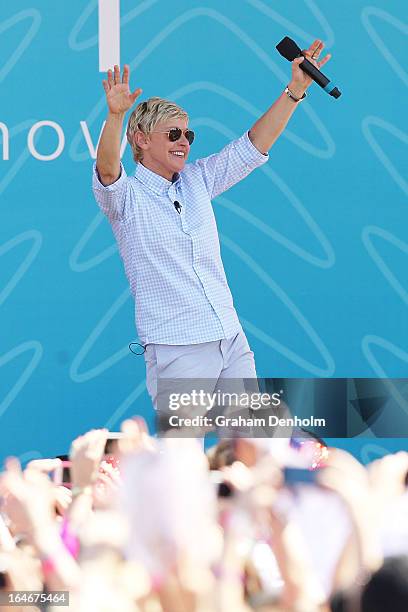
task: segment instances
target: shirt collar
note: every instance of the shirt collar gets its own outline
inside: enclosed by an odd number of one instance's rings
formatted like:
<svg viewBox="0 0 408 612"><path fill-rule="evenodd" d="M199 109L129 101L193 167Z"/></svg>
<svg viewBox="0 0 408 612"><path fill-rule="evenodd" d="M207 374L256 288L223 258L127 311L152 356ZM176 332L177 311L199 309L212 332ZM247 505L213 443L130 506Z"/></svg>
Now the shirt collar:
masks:
<svg viewBox="0 0 408 612"><path fill-rule="evenodd" d="M167 193L169 189L175 182L170 181L150 170L141 163L137 163L135 173L135 177L147 187L156 193L160 195L164 193ZM176 181L180 176L178 174Z"/></svg>

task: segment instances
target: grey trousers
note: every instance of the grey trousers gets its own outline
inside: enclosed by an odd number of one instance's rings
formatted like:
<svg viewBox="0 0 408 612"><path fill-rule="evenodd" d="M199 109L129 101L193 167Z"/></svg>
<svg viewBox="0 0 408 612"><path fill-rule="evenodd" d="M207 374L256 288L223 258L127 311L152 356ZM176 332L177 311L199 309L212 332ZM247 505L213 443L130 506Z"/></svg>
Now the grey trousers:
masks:
<svg viewBox="0 0 408 612"><path fill-rule="evenodd" d="M158 379L207 379L213 389L207 388L210 392L214 390L215 386L224 379L253 379L257 377L253 353L250 348L244 332L242 330L232 338L190 345L178 345L148 344L144 355L146 364L146 386L154 406L157 407Z"/></svg>

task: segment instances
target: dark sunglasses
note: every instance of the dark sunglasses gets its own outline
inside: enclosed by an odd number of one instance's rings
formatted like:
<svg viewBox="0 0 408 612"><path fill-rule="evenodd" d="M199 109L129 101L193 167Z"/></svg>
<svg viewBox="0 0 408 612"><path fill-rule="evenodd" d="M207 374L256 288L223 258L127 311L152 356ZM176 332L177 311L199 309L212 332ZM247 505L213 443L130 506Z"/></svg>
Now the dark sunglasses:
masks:
<svg viewBox="0 0 408 612"><path fill-rule="evenodd" d="M172 128L166 131L153 131L153 133L163 133L167 134L170 142L175 142L181 138L183 131L181 128ZM193 143L195 136L194 131L188 129L184 131L184 134L190 146Z"/></svg>

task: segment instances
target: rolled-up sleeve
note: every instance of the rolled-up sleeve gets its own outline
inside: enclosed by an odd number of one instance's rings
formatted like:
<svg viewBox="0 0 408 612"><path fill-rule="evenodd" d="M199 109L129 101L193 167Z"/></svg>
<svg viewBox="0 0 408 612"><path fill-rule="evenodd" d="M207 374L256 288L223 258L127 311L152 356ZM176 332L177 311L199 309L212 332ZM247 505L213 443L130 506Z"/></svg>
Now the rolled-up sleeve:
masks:
<svg viewBox="0 0 408 612"><path fill-rule="evenodd" d="M122 163L120 165L120 176L114 183L106 186L101 183L95 162L93 169L93 178L92 187L95 198L100 208L109 219L114 220L121 218L123 216L128 182L129 181L126 172Z"/></svg>
<svg viewBox="0 0 408 612"><path fill-rule="evenodd" d="M268 161L270 155L261 153L252 143L247 131L240 138L233 141L227 145L219 152L208 157L197 160L195 164L200 170L202 174L206 188L209 194L210 198L214 198L225 191L248 175L254 169Z"/></svg>

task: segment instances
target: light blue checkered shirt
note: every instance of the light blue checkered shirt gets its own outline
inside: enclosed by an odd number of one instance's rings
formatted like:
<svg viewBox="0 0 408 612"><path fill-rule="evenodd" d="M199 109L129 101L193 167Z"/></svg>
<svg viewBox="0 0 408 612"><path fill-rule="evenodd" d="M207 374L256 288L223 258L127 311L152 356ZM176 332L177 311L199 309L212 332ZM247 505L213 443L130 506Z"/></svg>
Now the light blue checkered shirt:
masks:
<svg viewBox="0 0 408 612"><path fill-rule="evenodd" d="M257 150L246 133L242 137L230 143L218 153L186 165L174 183L149 170L140 163L136 167L135 176L128 177L122 165L120 178L113 185L103 186L99 180L95 164L93 176L93 189L97 202L110 221L135 301L136 327L142 344L155 343L177 345L193 344L230 338L241 330L223 267L217 230L211 200L245 177L254 169L267 161L268 157ZM176 200L182 205L180 215L173 206Z"/></svg>

